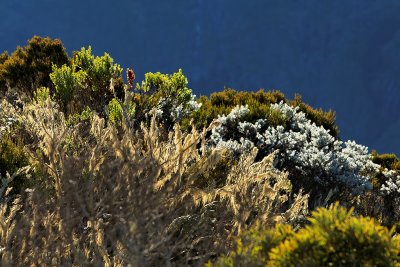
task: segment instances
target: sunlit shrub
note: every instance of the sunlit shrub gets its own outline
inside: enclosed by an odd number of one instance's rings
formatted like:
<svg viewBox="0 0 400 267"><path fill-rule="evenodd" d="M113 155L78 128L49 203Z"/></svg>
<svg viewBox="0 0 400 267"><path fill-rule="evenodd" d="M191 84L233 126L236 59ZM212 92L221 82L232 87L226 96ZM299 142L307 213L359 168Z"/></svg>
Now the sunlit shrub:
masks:
<svg viewBox="0 0 400 267"><path fill-rule="evenodd" d="M379 172L374 175L372 181L374 188L380 190L382 194L400 197L400 159L394 154L379 154L375 151L372 151L371 155L374 163L379 164L380 166Z"/></svg>
<svg viewBox="0 0 400 267"><path fill-rule="evenodd" d="M117 124L121 122L122 121L123 111L122 107L118 100L115 98L113 98L109 103L107 109L108 120L115 124Z"/></svg>
<svg viewBox="0 0 400 267"><path fill-rule="evenodd" d="M50 98L50 91L48 87L40 87L34 92L33 96L33 100L37 103L42 103L46 102L46 100Z"/></svg>
<svg viewBox="0 0 400 267"><path fill-rule="evenodd" d="M54 84L56 89L56 97L60 100L62 105L67 113L81 112L87 106L102 115L106 114L104 108L115 95L110 86L111 79L119 79L122 73L122 69L118 64L114 64L112 58L106 53L100 57L92 55L90 45L87 49L83 47L80 51L74 52L71 65L53 66L53 72L50 74L51 80Z"/></svg>
<svg viewBox="0 0 400 267"><path fill-rule="evenodd" d="M193 113L191 116L195 123L197 128L201 128L206 126L219 115L228 114L235 106L239 105L248 106L249 111L243 119L253 123L260 119L265 119L269 124L278 125L284 125L284 121L280 120L279 116L275 116L274 111L270 109L271 104L275 104L281 102L281 101L289 104L294 107L298 106L300 111L304 112L307 118L314 122L317 126L321 126L330 131L330 134L336 138L338 135L338 128L335 124L335 113L331 110L326 112L321 109L314 109L302 101L300 96L296 95L295 99L292 102L285 98L284 94L279 91L270 91L266 92L262 89L256 92L238 92L232 89L224 89L224 91L212 93L209 98L203 96L197 101L203 105L198 111Z"/></svg>
<svg viewBox="0 0 400 267"><path fill-rule="evenodd" d="M281 101L286 101L284 95L278 91L264 92L262 89L257 92L238 92L232 89L225 89L224 91L212 93L208 99L206 96L201 96L198 101L201 105L200 109L192 113L184 126L188 125L189 119L192 119L197 128L203 128L210 124L212 120L218 118L218 115L229 114L236 105L248 105L249 111L246 115L245 120L249 122L254 122L259 119L266 119L276 125L285 123L277 116L271 112L270 105L273 103L277 103Z"/></svg>
<svg viewBox="0 0 400 267"><path fill-rule="evenodd" d="M209 267L229 267L239 266L248 267L263 267L268 265L270 257L269 256L271 249L277 246L288 238L294 235L295 233L289 225L279 224L273 228L265 230L254 228L245 232L236 240L235 249L226 256L220 257L213 265L210 261L206 266Z"/></svg>
<svg viewBox="0 0 400 267"><path fill-rule="evenodd" d="M167 130L171 130L174 124L179 122L186 118L195 111L199 109L201 105L195 101L195 95L192 94L192 90L187 87L188 83L187 79L183 74L181 69L171 75L158 73L145 73L145 81L142 81L141 85L137 84L136 89L142 94L138 94L133 99L137 108L136 118L138 122L146 120L149 118L147 114L154 108L156 108L156 115L157 119Z"/></svg>
<svg viewBox="0 0 400 267"><path fill-rule="evenodd" d="M282 102L278 104L272 104L271 109L283 116L284 125L271 125L267 119L260 119L253 123L248 122L244 119L249 112L249 107L236 107L226 116L219 116L218 121L220 125L213 129L208 145L227 148L238 154L256 147L259 149L259 157L262 158L278 149L277 162L277 168L288 170L296 187L304 188L308 191L320 191L327 188L344 187L357 195L371 188L369 180L371 175L377 172L379 165L373 163L367 148L351 141L343 142L333 137L328 130L310 121L303 112L299 111L298 107L292 107Z"/></svg>
<svg viewBox="0 0 400 267"><path fill-rule="evenodd" d="M399 262L400 240L392 237L393 231L380 225L370 218L352 216L352 210L348 211L336 205L329 209L320 208L313 212L309 220L310 224L295 233L289 226L279 225L274 229L248 232L238 239L235 250L228 255L218 260L215 266L336 266L398 266Z"/></svg>
<svg viewBox="0 0 400 267"><path fill-rule="evenodd" d="M56 98L60 100L64 108L67 108L68 103L74 98L74 94L76 90L83 89L85 88L86 73L81 70L75 73L68 65L64 65L60 67L54 66L53 71L50 75L51 80L55 86L55 90L56 90L55 94Z"/></svg>
<svg viewBox="0 0 400 267"><path fill-rule="evenodd" d="M35 36L28 41L28 45L24 47L19 47L9 56L6 54L2 54L0 61L0 84L3 83L0 90L8 90L4 85L5 84L12 88L16 87L20 94L24 94L31 98L35 89L42 86L53 88L49 76L52 71L52 65L60 66L64 64L69 64L69 58L61 41L57 39L53 40L49 38L44 38L37 36Z"/></svg>
<svg viewBox="0 0 400 267"><path fill-rule="evenodd" d="M91 45L87 49L83 47L78 51L74 52L72 60L72 68L74 72L83 71L87 74L87 82L89 88L93 91L100 91L97 93L101 94L108 90L109 88L111 78L119 78L122 73L122 69L119 65L114 63L113 60L108 53L104 53L101 57L92 55Z"/></svg>
<svg viewBox="0 0 400 267"><path fill-rule="evenodd" d="M328 210L321 208L312 213L311 225L300 230L293 237L282 243L271 251L270 255L272 265L279 266L283 266L300 264L306 266L397 266L399 262L399 258L400 244L398 238L391 237L393 232L378 224L373 219L366 217L355 217L351 216L351 210L347 211L343 208L336 206Z"/></svg>

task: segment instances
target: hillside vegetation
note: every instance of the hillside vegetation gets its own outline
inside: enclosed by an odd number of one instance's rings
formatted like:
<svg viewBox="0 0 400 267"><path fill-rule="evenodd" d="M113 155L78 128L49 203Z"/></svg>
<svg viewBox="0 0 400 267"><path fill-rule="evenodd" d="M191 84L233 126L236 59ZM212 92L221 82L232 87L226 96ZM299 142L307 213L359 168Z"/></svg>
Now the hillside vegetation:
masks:
<svg viewBox="0 0 400 267"><path fill-rule="evenodd" d="M300 95L291 100L278 91L239 92L230 89L197 98L188 86L188 82L181 69L172 74L147 73L143 81L137 82L133 69L124 70L106 53L101 56L93 55L90 47L75 51L70 58L60 41L36 36L11 54L4 52L0 57L0 252L1 266L278 266L400 266L400 160L393 154L380 154L352 141L341 141L334 112L315 109L303 102Z"/></svg>

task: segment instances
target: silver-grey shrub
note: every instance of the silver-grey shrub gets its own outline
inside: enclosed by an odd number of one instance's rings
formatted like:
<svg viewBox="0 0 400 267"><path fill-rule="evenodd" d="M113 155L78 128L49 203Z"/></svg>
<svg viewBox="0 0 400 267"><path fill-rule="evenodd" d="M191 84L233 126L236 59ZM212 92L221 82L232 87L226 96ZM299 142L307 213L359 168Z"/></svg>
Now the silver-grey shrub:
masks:
<svg viewBox="0 0 400 267"><path fill-rule="evenodd" d="M248 151L255 147L259 148L259 157L265 157L278 149L276 163L277 167L283 170L287 170L294 177L308 183L317 183L316 185L339 187L343 186L354 194L359 194L372 188L369 177L378 170L379 165L373 163L367 147L358 144L353 141L342 142L331 135L329 131L307 119L305 113L301 112L298 107L293 107L282 102L278 104L272 104L271 108L280 112L285 117L285 125L272 126L268 124L266 120L261 118L255 123L243 121L243 117L250 111L246 106L237 106L227 115L219 116L218 120L220 125L213 129L208 145L228 148L238 154Z"/></svg>

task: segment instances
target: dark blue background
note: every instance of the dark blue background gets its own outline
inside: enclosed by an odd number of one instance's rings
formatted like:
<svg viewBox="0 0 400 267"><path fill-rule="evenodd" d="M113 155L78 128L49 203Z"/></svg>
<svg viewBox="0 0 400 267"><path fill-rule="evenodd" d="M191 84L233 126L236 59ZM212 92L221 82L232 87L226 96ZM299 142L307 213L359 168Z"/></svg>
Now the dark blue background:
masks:
<svg viewBox="0 0 400 267"><path fill-rule="evenodd" d="M61 39L70 53L90 44L97 55L106 51L125 68L134 67L139 81L147 71L172 72L182 68L196 94L208 94L213 91L220 90L225 86L241 90L279 89L292 99L296 92L301 94L304 100L313 106L336 110L342 139L352 139L380 152L395 152L400 155L400 119L398 110L400 103L400 1L396 0L305 0L268 0L144 0L86 1L70 0L66 1L44 0L0 0L0 50L13 51L17 45L25 45L28 39L34 35L48 36Z"/></svg>

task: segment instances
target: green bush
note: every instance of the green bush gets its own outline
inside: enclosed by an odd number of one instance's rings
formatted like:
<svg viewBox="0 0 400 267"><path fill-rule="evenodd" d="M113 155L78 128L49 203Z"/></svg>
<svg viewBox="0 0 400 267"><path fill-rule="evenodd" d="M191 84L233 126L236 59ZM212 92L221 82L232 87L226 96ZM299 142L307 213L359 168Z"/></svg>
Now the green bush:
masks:
<svg viewBox="0 0 400 267"><path fill-rule="evenodd" d="M136 84L136 90L139 92L134 94L132 100L137 108L136 109L136 124L149 119L148 113L154 108L156 108L158 121L163 123L165 129L171 129L175 123L187 118L196 108L196 104L192 90L188 88L188 80L183 74L181 69L171 75L167 74L155 73L150 72L145 74L145 80L140 84Z"/></svg>
<svg viewBox="0 0 400 267"><path fill-rule="evenodd" d="M218 115L228 114L236 105L248 105L250 111L245 120L250 122L254 122L258 119L263 118L267 119L273 125L279 125L284 124L284 119L276 113L271 111L270 105L282 101L287 102L284 96L281 92L277 91L264 92L262 89L257 92L238 92L232 89L225 89L224 91L212 93L208 99L206 96L201 96L198 102L200 102L201 106L199 110L193 113L189 120L183 122L187 124L190 119L194 121L196 128L200 128L207 127L213 119L218 118Z"/></svg>
<svg viewBox="0 0 400 267"><path fill-rule="evenodd" d="M46 100L50 98L50 91L48 87L40 87L34 92L33 99L36 103L41 103L43 104Z"/></svg>
<svg viewBox="0 0 400 267"><path fill-rule="evenodd" d="M75 72L67 65L64 65L60 67L54 66L53 71L50 75L51 80L55 87L56 92L55 93L56 98L60 101L64 109L66 109L68 104L73 100L75 91L79 90L79 89L83 90L85 86L86 73L82 70Z"/></svg>
<svg viewBox="0 0 400 267"><path fill-rule="evenodd" d="M70 114L66 122L67 126L74 126L81 122L86 121L90 121L94 115L92 110L88 107L87 107L80 113L78 113Z"/></svg>
<svg viewBox="0 0 400 267"><path fill-rule="evenodd" d="M107 113L109 121L115 124L118 124L122 122L123 116L123 110L121 105L119 101L115 98L113 98L109 103L107 109Z"/></svg>
<svg viewBox="0 0 400 267"><path fill-rule="evenodd" d="M200 109L192 114L190 118L182 122L183 129L187 127L191 119L193 120L197 128L207 127L213 119L218 118L218 115L229 114L232 109L238 105L247 105L250 111L243 120L254 123L261 118L266 119L268 125L275 126L280 125L285 126L285 119L277 112L271 109L269 105L279 103L281 101L297 107L307 115L305 116L317 125L329 130L332 136L337 137L339 132L338 128L335 124L335 113L332 111L325 112L320 109L314 109L308 105L302 102L301 97L296 95L295 100L291 101L285 98L284 94L279 91L270 91L266 92L262 89L256 92L238 92L232 89L224 89L224 91L212 93L209 98L205 96L201 96L198 102L202 104Z"/></svg>
<svg viewBox="0 0 400 267"><path fill-rule="evenodd" d="M60 67L54 65L53 71L50 75L51 79L56 89L56 97L61 103L66 113L80 113L87 105L93 110L104 115L104 108L115 95L110 86L111 79L117 79L121 77L122 69L118 64L114 64L110 55L106 53L100 57L92 55L90 45L87 49L83 48L79 51L75 51L70 65L64 65Z"/></svg>
<svg viewBox="0 0 400 267"><path fill-rule="evenodd" d="M52 71L52 65L60 66L69 63L69 58L63 45L59 39L52 40L49 38L44 38L37 36L35 36L28 41L28 45L25 47L18 47L9 57L7 53L3 53L0 57L0 89L3 93L8 89L6 85L17 89L20 94L24 94L31 98L33 97L33 93L38 87L45 86L53 89L49 76Z"/></svg>
<svg viewBox="0 0 400 267"><path fill-rule="evenodd" d="M282 242L295 234L291 227L288 225L278 224L275 228L264 230L254 228L245 232L237 239L234 252L233 250L228 256L220 257L215 264L207 263L208 267L214 266L219 267L229 266L258 267L266 266L269 262L269 253L271 249L277 246Z"/></svg>
<svg viewBox="0 0 400 267"><path fill-rule="evenodd" d="M122 72L122 68L118 64L114 64L112 59L108 53L104 53L101 57L92 55L91 45L87 49L82 47L80 51L75 51L72 60L72 67L75 73L81 70L87 74L87 82L92 91L100 91L99 93L109 90L109 87L111 78L117 78L121 76Z"/></svg>
<svg viewBox="0 0 400 267"><path fill-rule="evenodd" d="M307 226L294 233L290 227L279 225L274 229L246 233L237 242L235 251L217 261L216 266L399 266L400 241L398 237L392 237L394 230L389 230L368 217L362 217L352 216L352 210L348 211L337 204L330 209L320 208L313 212Z"/></svg>

